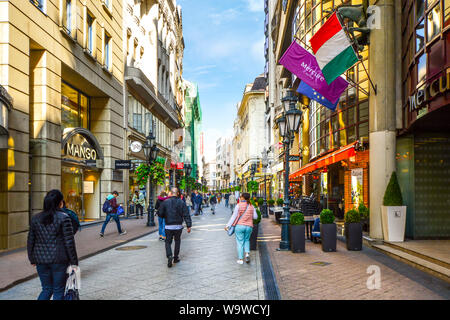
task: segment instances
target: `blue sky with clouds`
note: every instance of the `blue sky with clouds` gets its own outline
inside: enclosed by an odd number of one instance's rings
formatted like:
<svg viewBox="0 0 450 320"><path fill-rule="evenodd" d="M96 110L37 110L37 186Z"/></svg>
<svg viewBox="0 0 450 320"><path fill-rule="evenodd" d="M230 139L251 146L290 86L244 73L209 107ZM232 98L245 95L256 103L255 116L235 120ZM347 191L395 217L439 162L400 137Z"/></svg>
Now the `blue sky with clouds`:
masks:
<svg viewBox="0 0 450 320"><path fill-rule="evenodd" d="M185 43L183 78L187 80L198 84L203 115L202 130L205 134L205 152L208 159L215 155L215 140L221 136L231 136L236 110L236 104L240 101L245 85L252 82L260 74L264 72L264 0L178 0L177 4L182 5L183 23L183 32Z"/></svg>

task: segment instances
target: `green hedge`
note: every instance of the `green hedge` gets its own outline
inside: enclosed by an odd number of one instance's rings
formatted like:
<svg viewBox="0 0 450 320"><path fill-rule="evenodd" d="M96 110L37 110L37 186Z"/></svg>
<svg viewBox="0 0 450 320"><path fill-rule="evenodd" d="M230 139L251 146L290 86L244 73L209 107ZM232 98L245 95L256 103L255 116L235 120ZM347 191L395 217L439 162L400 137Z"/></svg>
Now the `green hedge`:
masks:
<svg viewBox="0 0 450 320"><path fill-rule="evenodd" d="M297 213L293 213L290 217L290 224L293 225L303 225L304 223L304 217L303 213L299 212L295 212Z"/></svg>
<svg viewBox="0 0 450 320"><path fill-rule="evenodd" d="M403 206L403 201L401 192L396 173L397 172L393 172L391 176L390 180L385 192L383 200L383 205L386 206Z"/></svg>
<svg viewBox="0 0 450 320"><path fill-rule="evenodd" d="M320 214L320 222L323 224L333 224L335 220L335 217L332 211L328 209L324 209Z"/></svg>
<svg viewBox="0 0 450 320"><path fill-rule="evenodd" d="M352 209L345 213L345 222L348 223L358 223L361 221L361 217L360 213L356 210L354 209Z"/></svg>

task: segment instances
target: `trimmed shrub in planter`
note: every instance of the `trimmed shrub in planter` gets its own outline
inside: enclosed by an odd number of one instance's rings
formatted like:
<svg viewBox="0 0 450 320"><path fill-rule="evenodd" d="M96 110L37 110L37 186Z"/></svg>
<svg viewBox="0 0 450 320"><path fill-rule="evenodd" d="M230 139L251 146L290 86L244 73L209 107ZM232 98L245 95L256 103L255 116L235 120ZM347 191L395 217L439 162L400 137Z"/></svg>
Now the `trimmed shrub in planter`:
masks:
<svg viewBox="0 0 450 320"><path fill-rule="evenodd" d="M362 203L358 206L358 211L361 217L361 219L363 231L368 232L369 232L369 222L370 212L368 208Z"/></svg>
<svg viewBox="0 0 450 320"><path fill-rule="evenodd" d="M304 217L303 213L298 212L292 214L290 218L290 233L291 251L294 253L298 253L305 252L305 230Z"/></svg>
<svg viewBox="0 0 450 320"><path fill-rule="evenodd" d="M354 209L348 211L345 215L345 233L347 249L350 251L358 251L362 250L362 230L361 217L358 211Z"/></svg>
<svg viewBox="0 0 450 320"><path fill-rule="evenodd" d="M277 199L276 203L278 204L276 205L282 207L284 205L284 201L283 198L278 198L280 199Z"/></svg>
<svg viewBox="0 0 450 320"><path fill-rule="evenodd" d="M386 189L383 201L383 206L381 206L382 216L382 227L384 240L394 242L403 242L404 238L406 223L406 211L407 207L403 205L403 200L399 184L397 178L396 172L393 172L388 185Z"/></svg>
<svg viewBox="0 0 450 320"><path fill-rule="evenodd" d="M275 200L271 199L269 199L268 202L269 207L273 207L275 203Z"/></svg>
<svg viewBox="0 0 450 320"><path fill-rule="evenodd" d="M334 224L335 219L334 215L332 211L328 209L324 209L320 215L320 223L321 221L320 229L320 233L322 245L322 250L325 252L336 252L337 234L337 230L335 222Z"/></svg>
<svg viewBox="0 0 450 320"><path fill-rule="evenodd" d="M263 206L264 200L261 198L260 197L257 201L259 207L261 208Z"/></svg>
<svg viewBox="0 0 450 320"><path fill-rule="evenodd" d="M258 217L258 218L253 220L253 228L252 233L250 239L250 250L257 250L257 240L259 228L259 226L261 219L261 213L259 209L256 209L256 210Z"/></svg>

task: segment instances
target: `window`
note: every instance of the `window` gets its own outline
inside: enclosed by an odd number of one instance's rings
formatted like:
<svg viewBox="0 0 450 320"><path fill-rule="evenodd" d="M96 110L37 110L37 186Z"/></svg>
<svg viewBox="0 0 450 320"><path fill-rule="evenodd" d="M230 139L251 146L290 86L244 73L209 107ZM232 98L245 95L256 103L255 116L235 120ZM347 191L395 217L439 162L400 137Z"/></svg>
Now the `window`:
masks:
<svg viewBox="0 0 450 320"><path fill-rule="evenodd" d="M63 17L62 22L63 26L68 34L71 34L72 28L72 1L70 0L65 0L65 6L62 8L63 12Z"/></svg>
<svg viewBox="0 0 450 320"><path fill-rule="evenodd" d="M436 5L428 14L427 21L427 41L430 41L441 32L441 12L440 5Z"/></svg>
<svg viewBox="0 0 450 320"><path fill-rule="evenodd" d="M111 47L112 45L111 36L109 35L105 32L104 35L104 46L103 50L104 60L103 59L104 63L103 62L104 67L111 71L112 67L111 58L112 60L112 52Z"/></svg>
<svg viewBox="0 0 450 320"><path fill-rule="evenodd" d="M93 16L88 13L87 16L86 22L87 24L87 33L86 48L91 55L94 55L94 51L95 45L94 40L95 42L95 24L94 26L95 19Z"/></svg>
<svg viewBox="0 0 450 320"><path fill-rule="evenodd" d="M66 128L73 128L80 127L84 128L89 129L89 115L90 99L85 95L79 91L65 83L61 83L61 126L63 131Z"/></svg>
<svg viewBox="0 0 450 320"><path fill-rule="evenodd" d="M446 27L450 25L450 0L445 0L444 3L444 27Z"/></svg>
<svg viewBox="0 0 450 320"><path fill-rule="evenodd" d="M44 0L30 0L30 2L38 8L43 12L44 12Z"/></svg>
<svg viewBox="0 0 450 320"><path fill-rule="evenodd" d="M416 31L416 53L420 51L424 46L425 31L424 30L424 21L423 21L417 26Z"/></svg>
<svg viewBox="0 0 450 320"><path fill-rule="evenodd" d="M425 80L426 78L426 70L427 58L426 54L422 54L419 58L418 60L417 69L417 82L418 84Z"/></svg>

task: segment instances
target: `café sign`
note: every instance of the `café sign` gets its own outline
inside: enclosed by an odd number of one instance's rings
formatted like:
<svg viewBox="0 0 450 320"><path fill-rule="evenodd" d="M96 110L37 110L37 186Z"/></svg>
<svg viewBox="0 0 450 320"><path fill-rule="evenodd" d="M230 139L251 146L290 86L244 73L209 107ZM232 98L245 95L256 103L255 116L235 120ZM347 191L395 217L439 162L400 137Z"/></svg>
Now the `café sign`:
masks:
<svg viewBox="0 0 450 320"><path fill-rule="evenodd" d="M418 111L426 105L426 102L431 101L434 97L438 95L446 92L450 90L450 70L447 70L447 73L439 78L436 79L429 83L424 87L418 90L414 95L409 97L409 112Z"/></svg>

